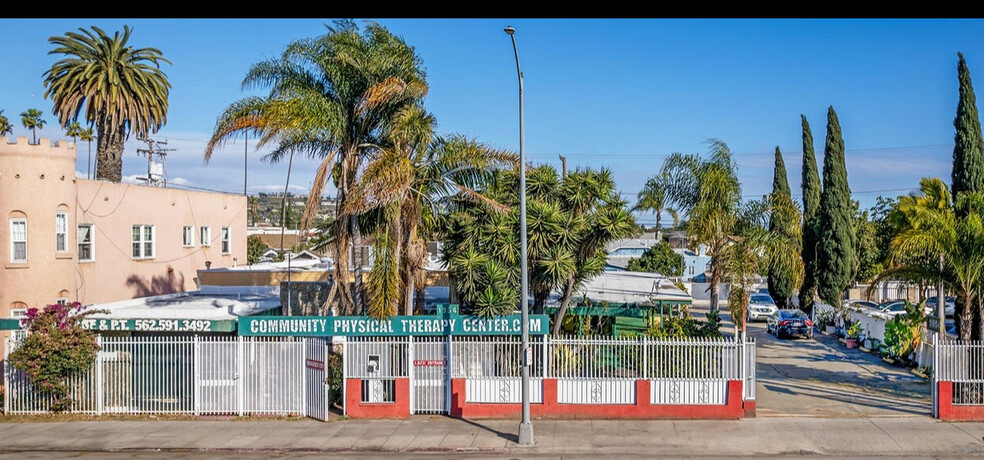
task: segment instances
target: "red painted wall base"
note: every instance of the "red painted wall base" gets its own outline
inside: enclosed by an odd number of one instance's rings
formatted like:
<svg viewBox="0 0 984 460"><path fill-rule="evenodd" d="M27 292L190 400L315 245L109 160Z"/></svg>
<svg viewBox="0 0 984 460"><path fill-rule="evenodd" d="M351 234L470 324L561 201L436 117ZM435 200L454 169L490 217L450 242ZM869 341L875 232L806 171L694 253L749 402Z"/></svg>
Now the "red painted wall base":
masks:
<svg viewBox="0 0 984 460"><path fill-rule="evenodd" d="M949 381L940 381L938 384L937 399L938 397L938 418L945 421L984 421L984 406L963 406L953 405L953 382Z"/></svg>
<svg viewBox="0 0 984 460"><path fill-rule="evenodd" d="M410 383L408 378L397 378L395 382L395 401L390 403L362 403L361 387L362 379L347 379L345 383L345 401L346 415L353 418L408 418L410 414Z"/></svg>
<svg viewBox="0 0 984 460"><path fill-rule="evenodd" d="M752 418L756 417L756 400L743 400L744 417L748 418Z"/></svg>

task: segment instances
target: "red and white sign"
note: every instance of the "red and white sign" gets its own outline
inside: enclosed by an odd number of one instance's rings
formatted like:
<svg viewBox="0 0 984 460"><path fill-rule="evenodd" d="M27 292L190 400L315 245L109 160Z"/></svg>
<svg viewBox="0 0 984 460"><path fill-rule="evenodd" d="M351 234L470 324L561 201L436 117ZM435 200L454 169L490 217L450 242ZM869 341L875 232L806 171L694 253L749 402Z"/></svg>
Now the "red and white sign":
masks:
<svg viewBox="0 0 984 460"><path fill-rule="evenodd" d="M413 363L414 366L445 366L445 360L414 360Z"/></svg>
<svg viewBox="0 0 984 460"><path fill-rule="evenodd" d="M311 359L306 359L306 367L309 368L319 370L325 370L324 361L317 360Z"/></svg>

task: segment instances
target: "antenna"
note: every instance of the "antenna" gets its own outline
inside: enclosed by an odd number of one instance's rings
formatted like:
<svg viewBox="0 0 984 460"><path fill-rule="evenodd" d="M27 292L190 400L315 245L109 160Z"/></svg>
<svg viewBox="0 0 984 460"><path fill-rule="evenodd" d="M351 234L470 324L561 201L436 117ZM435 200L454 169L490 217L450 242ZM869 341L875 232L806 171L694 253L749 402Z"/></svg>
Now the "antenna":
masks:
<svg viewBox="0 0 984 460"><path fill-rule="evenodd" d="M137 149L138 156L146 156L148 160L148 168L146 177L137 177L137 179L146 182L147 185L166 188L167 184L166 175L166 160L167 152L176 150L161 147L167 145L167 140L157 140L147 137L142 137L138 135L137 139L148 144L147 149ZM155 161L156 156L160 161Z"/></svg>

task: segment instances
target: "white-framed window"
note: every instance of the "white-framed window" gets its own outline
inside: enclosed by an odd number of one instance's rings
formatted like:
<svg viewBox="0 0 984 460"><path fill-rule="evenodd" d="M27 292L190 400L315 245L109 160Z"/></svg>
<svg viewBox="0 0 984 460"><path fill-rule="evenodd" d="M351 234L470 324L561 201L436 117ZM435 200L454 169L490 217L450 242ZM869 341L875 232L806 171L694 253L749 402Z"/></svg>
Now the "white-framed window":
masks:
<svg viewBox="0 0 984 460"><path fill-rule="evenodd" d="M211 245L211 232L209 226L200 226L200 236L201 246L206 247Z"/></svg>
<svg viewBox="0 0 984 460"><path fill-rule="evenodd" d="M68 305L68 298L66 297L60 297L56 299L56 304L63 305Z"/></svg>
<svg viewBox="0 0 984 460"><path fill-rule="evenodd" d="M94 229L93 224L85 223L87 224L78 224L77 229L78 261L83 262L89 262L94 261Z"/></svg>
<svg viewBox="0 0 984 460"><path fill-rule="evenodd" d="M194 242L194 226L184 226L182 233L182 242L184 247L193 247L195 243Z"/></svg>
<svg viewBox="0 0 984 460"><path fill-rule="evenodd" d="M63 212L56 212L55 220L56 252L61 253L68 252L67 245L67 213Z"/></svg>
<svg viewBox="0 0 984 460"><path fill-rule="evenodd" d="M221 250L222 254L231 254L231 233L229 227L221 227Z"/></svg>
<svg viewBox="0 0 984 460"><path fill-rule="evenodd" d="M132 225L132 259L149 259L155 257L154 244L154 225Z"/></svg>
<svg viewBox="0 0 984 460"><path fill-rule="evenodd" d="M13 263L25 263L28 261L27 242L27 218L12 218L10 221L10 261Z"/></svg>

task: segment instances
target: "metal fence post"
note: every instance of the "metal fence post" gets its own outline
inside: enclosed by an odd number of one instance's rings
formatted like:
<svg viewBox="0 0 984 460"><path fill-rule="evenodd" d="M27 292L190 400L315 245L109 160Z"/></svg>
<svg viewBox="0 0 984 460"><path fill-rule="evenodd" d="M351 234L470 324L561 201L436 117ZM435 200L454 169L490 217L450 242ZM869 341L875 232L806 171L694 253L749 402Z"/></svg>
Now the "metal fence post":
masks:
<svg viewBox="0 0 984 460"><path fill-rule="evenodd" d="M444 411L449 414L451 405L451 380L453 360L453 345L452 341L453 337L450 333L447 337L446 346L446 352L445 373L444 377L445 395Z"/></svg>
<svg viewBox="0 0 984 460"><path fill-rule="evenodd" d="M348 343L348 337L342 337L342 380L341 384L342 400L342 407L343 415L347 415L347 388L348 372L347 367Z"/></svg>
<svg viewBox="0 0 984 460"><path fill-rule="evenodd" d="M244 416L244 405L245 393L244 389L245 377L245 345L243 336L237 336L236 358L237 366L237 370L235 378L236 382L237 408L237 412L240 417Z"/></svg>
<svg viewBox="0 0 984 460"><path fill-rule="evenodd" d="M200 416L201 398L201 383L200 340L199 335L193 335L192 358L192 364L193 368L192 372L193 376L193 412L195 416Z"/></svg>
<svg viewBox="0 0 984 460"><path fill-rule="evenodd" d="M409 405L410 413L414 414L415 393L414 388L414 368L413 364L414 360L414 349L413 336L407 336L407 373L410 390L409 397Z"/></svg>
<svg viewBox="0 0 984 460"><path fill-rule="evenodd" d="M641 374L644 379L649 380L648 350L649 341L647 337L642 337L642 342L643 364L643 369Z"/></svg>
<svg viewBox="0 0 984 460"><path fill-rule="evenodd" d="M3 412L5 416L9 413L11 385L9 379L9 372L8 368L9 364L9 356L10 348L12 344L9 337L4 339L4 364L3 368L4 376L3 378L4 382L4 401Z"/></svg>
<svg viewBox="0 0 984 460"><path fill-rule="evenodd" d="M95 362L96 370L96 415L102 415L104 408L105 399L104 396L104 359L105 353L103 350L103 342L101 334L96 336L97 349Z"/></svg>

